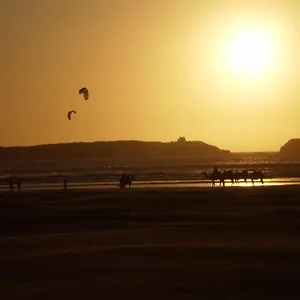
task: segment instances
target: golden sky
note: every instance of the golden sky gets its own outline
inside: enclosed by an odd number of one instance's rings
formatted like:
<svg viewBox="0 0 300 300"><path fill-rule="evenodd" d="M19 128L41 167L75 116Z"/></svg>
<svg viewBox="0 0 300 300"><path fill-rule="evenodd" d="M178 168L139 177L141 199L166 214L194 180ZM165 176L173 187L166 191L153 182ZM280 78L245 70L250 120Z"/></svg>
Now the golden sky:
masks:
<svg viewBox="0 0 300 300"><path fill-rule="evenodd" d="M4 146L99 140L123 140L170 141L184 135L187 140L199 140L233 151L277 151L287 140L300 136L300 61L300 1L283 1L169 0L1 0L1 77L0 144ZM83 85L89 89L90 99L86 101L77 92ZM70 122L66 116L69 110L77 110Z"/></svg>

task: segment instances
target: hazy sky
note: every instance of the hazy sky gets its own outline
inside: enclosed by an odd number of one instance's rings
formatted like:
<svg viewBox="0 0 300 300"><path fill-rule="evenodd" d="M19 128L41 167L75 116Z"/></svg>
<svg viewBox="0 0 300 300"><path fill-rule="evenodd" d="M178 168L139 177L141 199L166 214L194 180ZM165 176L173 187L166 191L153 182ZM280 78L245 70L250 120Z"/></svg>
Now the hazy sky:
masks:
<svg viewBox="0 0 300 300"><path fill-rule="evenodd" d="M81 141L133 139L151 141L172 141L183 135L188 140L199 140L233 151L275 151L289 139L300 136L300 21L300 1L283 1L162 0L1 0L1 78L0 145L6 146ZM90 90L90 99L86 102L77 92L84 85ZM66 114L70 110L76 110L77 114L69 121Z"/></svg>

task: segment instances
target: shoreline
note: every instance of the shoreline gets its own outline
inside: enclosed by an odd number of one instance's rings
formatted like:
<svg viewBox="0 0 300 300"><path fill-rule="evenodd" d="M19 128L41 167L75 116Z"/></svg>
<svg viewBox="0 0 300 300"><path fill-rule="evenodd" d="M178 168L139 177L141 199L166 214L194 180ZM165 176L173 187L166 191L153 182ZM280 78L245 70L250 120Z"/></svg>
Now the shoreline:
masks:
<svg viewBox="0 0 300 300"><path fill-rule="evenodd" d="M172 189L181 188L207 188L212 187L216 188L219 187L219 181L215 181L215 186L212 186L211 180L198 180L155 180L133 181L131 189L139 189L148 188L152 189L163 188L174 188ZM229 181L225 181L225 188L243 188L271 186L273 187L278 186L289 186L300 185L300 178L292 177L294 178L285 178L265 179L263 185L259 180L255 180L253 185L249 179L246 183L242 181L233 184ZM86 181L69 181L67 190L86 190L90 189L94 190L119 189L119 182L117 181L108 182ZM30 191L55 190L59 190L63 189L63 181L58 181L56 182L41 182L30 183L24 182L22 185L21 192ZM9 189L8 184L1 183L0 186L0 193L9 193ZM14 192L18 192L17 187L14 187Z"/></svg>

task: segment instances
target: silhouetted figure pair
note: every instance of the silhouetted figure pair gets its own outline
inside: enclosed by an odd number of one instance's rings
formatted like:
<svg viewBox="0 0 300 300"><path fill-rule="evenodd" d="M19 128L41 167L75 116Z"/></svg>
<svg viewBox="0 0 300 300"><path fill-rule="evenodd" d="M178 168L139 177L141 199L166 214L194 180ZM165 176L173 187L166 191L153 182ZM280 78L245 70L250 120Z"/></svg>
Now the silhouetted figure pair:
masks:
<svg viewBox="0 0 300 300"><path fill-rule="evenodd" d="M9 180L9 191L12 192L14 191L14 181L12 177L10 177ZM17 182L17 186L19 193L21 190L21 186L22 184L20 179L18 179Z"/></svg>
<svg viewBox="0 0 300 300"><path fill-rule="evenodd" d="M132 182L132 181L136 179L134 175L130 175L125 172L124 172L121 177L120 180L120 188L125 188L127 184L130 189Z"/></svg>

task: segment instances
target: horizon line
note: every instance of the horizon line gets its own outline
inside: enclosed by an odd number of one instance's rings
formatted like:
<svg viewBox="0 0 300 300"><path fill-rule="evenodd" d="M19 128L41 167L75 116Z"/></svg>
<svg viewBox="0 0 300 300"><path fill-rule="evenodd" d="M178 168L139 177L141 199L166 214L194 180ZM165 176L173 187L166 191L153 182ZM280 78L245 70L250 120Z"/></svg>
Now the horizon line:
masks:
<svg viewBox="0 0 300 300"><path fill-rule="evenodd" d="M105 140L83 141L73 141L67 142L45 143L41 144L21 145L16 145L0 146L0 148L19 148L36 147L43 146L72 144L87 143L85 144L99 143L103 143L124 142L133 142L154 143L179 143L198 142L203 143L210 146L216 147L220 150L228 151L233 154L254 153L276 153L280 152L280 148L279 150L232 150L220 148L221 147L199 140L187 140L184 142L179 142L178 140L172 141L173 140L169 141L147 140L125 139L121 139L119 140ZM292 138L289 140L295 139L297 138Z"/></svg>

